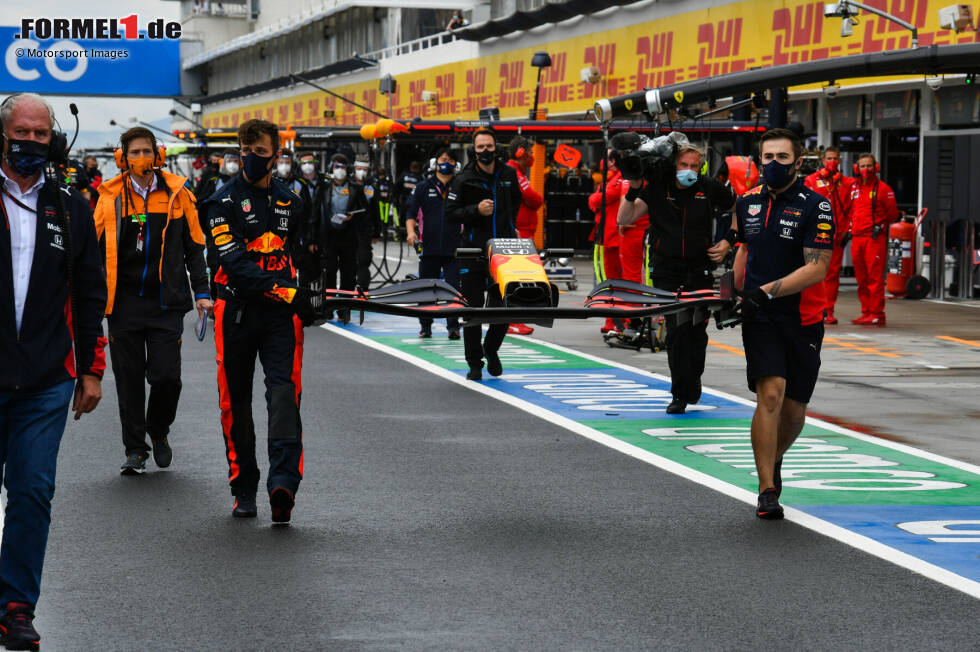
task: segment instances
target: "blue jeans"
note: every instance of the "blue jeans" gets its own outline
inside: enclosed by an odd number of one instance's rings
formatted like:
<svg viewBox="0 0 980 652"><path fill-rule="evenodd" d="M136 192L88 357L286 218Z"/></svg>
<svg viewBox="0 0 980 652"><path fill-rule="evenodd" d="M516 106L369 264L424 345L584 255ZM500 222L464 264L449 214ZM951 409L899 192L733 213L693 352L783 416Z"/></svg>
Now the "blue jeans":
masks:
<svg viewBox="0 0 980 652"><path fill-rule="evenodd" d="M35 392L0 391L0 476L8 493L0 555L0 607L12 601L36 605L39 597L41 577L50 523L51 501L54 494L57 458L75 382L67 381Z"/></svg>

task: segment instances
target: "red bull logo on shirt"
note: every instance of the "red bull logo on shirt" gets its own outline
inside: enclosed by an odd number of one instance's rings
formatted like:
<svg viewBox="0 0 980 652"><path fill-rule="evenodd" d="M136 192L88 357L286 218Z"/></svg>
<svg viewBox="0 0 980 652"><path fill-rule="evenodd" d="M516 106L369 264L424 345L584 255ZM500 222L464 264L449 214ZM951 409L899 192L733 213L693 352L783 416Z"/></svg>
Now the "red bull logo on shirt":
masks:
<svg viewBox="0 0 980 652"><path fill-rule="evenodd" d="M272 232L268 231L260 236L248 242L246 246L247 251L253 251L261 253L270 253L282 251L285 247L285 243L282 238Z"/></svg>

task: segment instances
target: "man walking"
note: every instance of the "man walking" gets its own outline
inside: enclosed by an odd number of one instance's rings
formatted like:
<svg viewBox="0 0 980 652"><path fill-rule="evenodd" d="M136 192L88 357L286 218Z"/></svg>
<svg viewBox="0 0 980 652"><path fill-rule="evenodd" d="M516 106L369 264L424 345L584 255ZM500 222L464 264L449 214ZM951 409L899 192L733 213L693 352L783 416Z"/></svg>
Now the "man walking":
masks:
<svg viewBox="0 0 980 652"><path fill-rule="evenodd" d="M101 380L105 365L101 322L106 300L105 280L90 205L79 193L49 182L43 172L44 166L66 156L64 135L53 138L54 113L50 105L38 95L28 93L11 96L0 105L1 160L0 165L0 212L4 213L0 233L0 353L0 474L8 493L0 558L0 642L9 650L38 649L40 636L33 626L50 523L59 448L70 402L76 419L94 409L101 398Z"/></svg>

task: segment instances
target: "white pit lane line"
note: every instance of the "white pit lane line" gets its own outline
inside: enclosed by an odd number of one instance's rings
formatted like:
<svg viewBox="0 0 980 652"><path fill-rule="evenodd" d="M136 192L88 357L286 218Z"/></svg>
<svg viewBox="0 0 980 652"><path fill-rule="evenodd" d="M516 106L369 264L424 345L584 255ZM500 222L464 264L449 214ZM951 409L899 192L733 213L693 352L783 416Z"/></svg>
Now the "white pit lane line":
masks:
<svg viewBox="0 0 980 652"><path fill-rule="evenodd" d="M497 400L559 426L597 443L714 490L722 494L753 506L758 502L756 494L630 444L526 401L480 383L466 380L464 376L332 324L323 324L321 328L392 356L442 378ZM785 519L852 547L899 566L980 600L980 583L961 576L884 544L791 507L784 506ZM842 434L980 475L980 467L895 442L880 439L807 416L807 422ZM510 335L506 337L531 342L662 381L670 381L667 377L530 337ZM745 399L705 387L703 392L751 407L756 404Z"/></svg>

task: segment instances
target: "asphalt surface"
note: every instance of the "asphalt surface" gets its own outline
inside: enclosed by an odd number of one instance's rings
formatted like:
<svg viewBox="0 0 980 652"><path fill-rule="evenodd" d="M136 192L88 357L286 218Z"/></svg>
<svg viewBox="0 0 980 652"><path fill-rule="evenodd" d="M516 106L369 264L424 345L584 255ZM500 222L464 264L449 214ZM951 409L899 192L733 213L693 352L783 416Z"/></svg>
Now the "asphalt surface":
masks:
<svg viewBox="0 0 980 652"><path fill-rule="evenodd" d="M117 475L123 457L112 373L103 385L105 398L96 412L69 426L62 447L52 529L37 622L45 650L472 650L979 649L978 600L791 523L758 521L747 505L589 441L536 417L321 329L307 329L303 399L306 475L290 527L273 527L261 495L258 520L233 520L218 414L213 345L194 341L189 316L184 351L184 392L171 440L176 455L172 467L132 478ZM255 412L260 450L266 434L261 373L256 375ZM725 391L735 388L736 353L730 369L705 381ZM659 365L664 355L623 353L643 356Z"/></svg>

